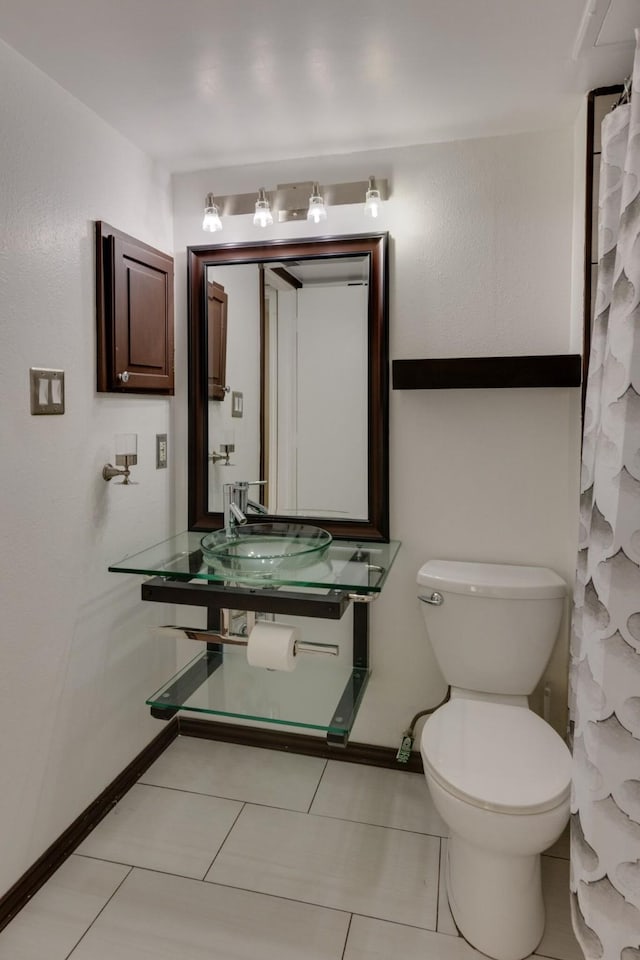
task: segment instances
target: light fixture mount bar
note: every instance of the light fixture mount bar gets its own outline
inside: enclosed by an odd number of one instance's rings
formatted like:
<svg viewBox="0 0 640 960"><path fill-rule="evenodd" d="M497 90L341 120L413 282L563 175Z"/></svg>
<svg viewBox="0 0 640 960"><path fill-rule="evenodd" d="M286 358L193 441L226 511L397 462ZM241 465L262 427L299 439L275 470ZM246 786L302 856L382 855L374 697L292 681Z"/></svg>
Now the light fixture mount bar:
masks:
<svg viewBox="0 0 640 960"><path fill-rule="evenodd" d="M349 204L362 204L369 185L369 178L361 181L331 184L323 184L318 181L305 181L293 183L278 184L274 190L265 189L265 196L269 203L273 214L281 222L298 219L302 220L306 219L309 198L315 184L319 183L321 193L327 207ZM239 215L254 215L257 190L250 193L230 195L215 195L215 201L221 217ZM387 200L390 195L388 179L376 179L375 184L380 193L381 200Z"/></svg>

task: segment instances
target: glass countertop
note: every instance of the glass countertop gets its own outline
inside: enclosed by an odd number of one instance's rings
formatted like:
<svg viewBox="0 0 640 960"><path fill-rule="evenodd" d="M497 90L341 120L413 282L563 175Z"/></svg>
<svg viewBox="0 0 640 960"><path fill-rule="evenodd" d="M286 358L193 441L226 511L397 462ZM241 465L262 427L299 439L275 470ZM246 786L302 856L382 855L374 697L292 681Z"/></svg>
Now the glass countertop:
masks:
<svg viewBox="0 0 640 960"><path fill-rule="evenodd" d="M108 569L113 572L163 577L179 581L193 581L215 585L232 583L239 586L261 587L266 589L281 587L344 591L363 593L380 593L400 546L399 540L386 543L333 540L320 558L299 569L290 570L276 569L270 577L233 574L206 562L202 554L201 541L207 533L190 531L182 533L110 565Z"/></svg>

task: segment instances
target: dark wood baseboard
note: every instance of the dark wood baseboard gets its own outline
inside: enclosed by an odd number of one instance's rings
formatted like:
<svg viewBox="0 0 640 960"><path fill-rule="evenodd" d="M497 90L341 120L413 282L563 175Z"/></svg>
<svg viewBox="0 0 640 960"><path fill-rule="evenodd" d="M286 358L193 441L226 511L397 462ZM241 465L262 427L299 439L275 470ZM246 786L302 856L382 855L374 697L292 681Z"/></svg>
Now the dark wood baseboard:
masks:
<svg viewBox="0 0 640 960"><path fill-rule="evenodd" d="M112 808L177 736L179 731L178 719L176 718L161 731L72 823L42 855L0 899L0 931L17 914Z"/></svg>
<svg viewBox="0 0 640 960"><path fill-rule="evenodd" d="M181 715L179 719L179 731L181 735L236 743L244 745L350 762L420 773L423 771L422 760L419 751L413 751L411 758L406 764L401 764L396 761L396 750L392 748L354 742L350 742L343 748L328 745L325 738L252 727L243 725L208 721Z"/></svg>
<svg viewBox="0 0 640 960"><path fill-rule="evenodd" d="M168 721L161 731L72 823L44 853L0 899L0 931L4 928L35 894L178 735L228 742L268 749L382 767L401 771L422 772L422 762L419 752L414 751L406 765L396 762L396 751L392 748L351 742L344 748L328 746L325 738L258 728L181 716Z"/></svg>

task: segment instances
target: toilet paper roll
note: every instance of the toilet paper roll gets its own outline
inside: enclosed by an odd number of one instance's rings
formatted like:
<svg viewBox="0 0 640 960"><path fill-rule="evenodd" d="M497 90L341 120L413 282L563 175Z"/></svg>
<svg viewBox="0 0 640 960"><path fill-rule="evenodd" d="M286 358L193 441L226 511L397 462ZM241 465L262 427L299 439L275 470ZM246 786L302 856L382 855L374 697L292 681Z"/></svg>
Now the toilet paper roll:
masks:
<svg viewBox="0 0 640 960"><path fill-rule="evenodd" d="M250 632L247 647L247 660L250 665L275 670L292 671L296 666L295 645L299 637L299 632L298 628L274 621L258 621Z"/></svg>

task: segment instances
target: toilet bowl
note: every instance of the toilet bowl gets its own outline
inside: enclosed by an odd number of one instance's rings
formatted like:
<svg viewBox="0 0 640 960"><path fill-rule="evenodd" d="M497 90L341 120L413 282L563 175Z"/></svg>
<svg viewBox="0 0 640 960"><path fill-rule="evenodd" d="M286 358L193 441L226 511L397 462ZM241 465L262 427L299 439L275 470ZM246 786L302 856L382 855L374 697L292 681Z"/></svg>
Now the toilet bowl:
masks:
<svg viewBox="0 0 640 960"><path fill-rule="evenodd" d="M540 853L558 839L569 817L570 756L565 744L550 726L525 707L485 701L470 700L458 695L434 713L425 725L421 739L421 751L426 778L435 807L450 829L445 876L450 908L458 928L473 946L497 960L519 960L530 955L542 939L545 919L540 880Z"/></svg>
<svg viewBox="0 0 640 960"><path fill-rule="evenodd" d="M529 709L528 697L539 681L551 653L562 614L566 585L552 570L537 567L436 560L424 564L417 575L424 616L434 654L450 687L450 700L431 715L423 728L420 746L426 779L435 807L449 828L445 881L452 915L462 935L476 948L496 960L522 960L534 951L543 936L545 919L540 874L540 854L559 837L569 818L571 759L568 747L552 727Z"/></svg>

